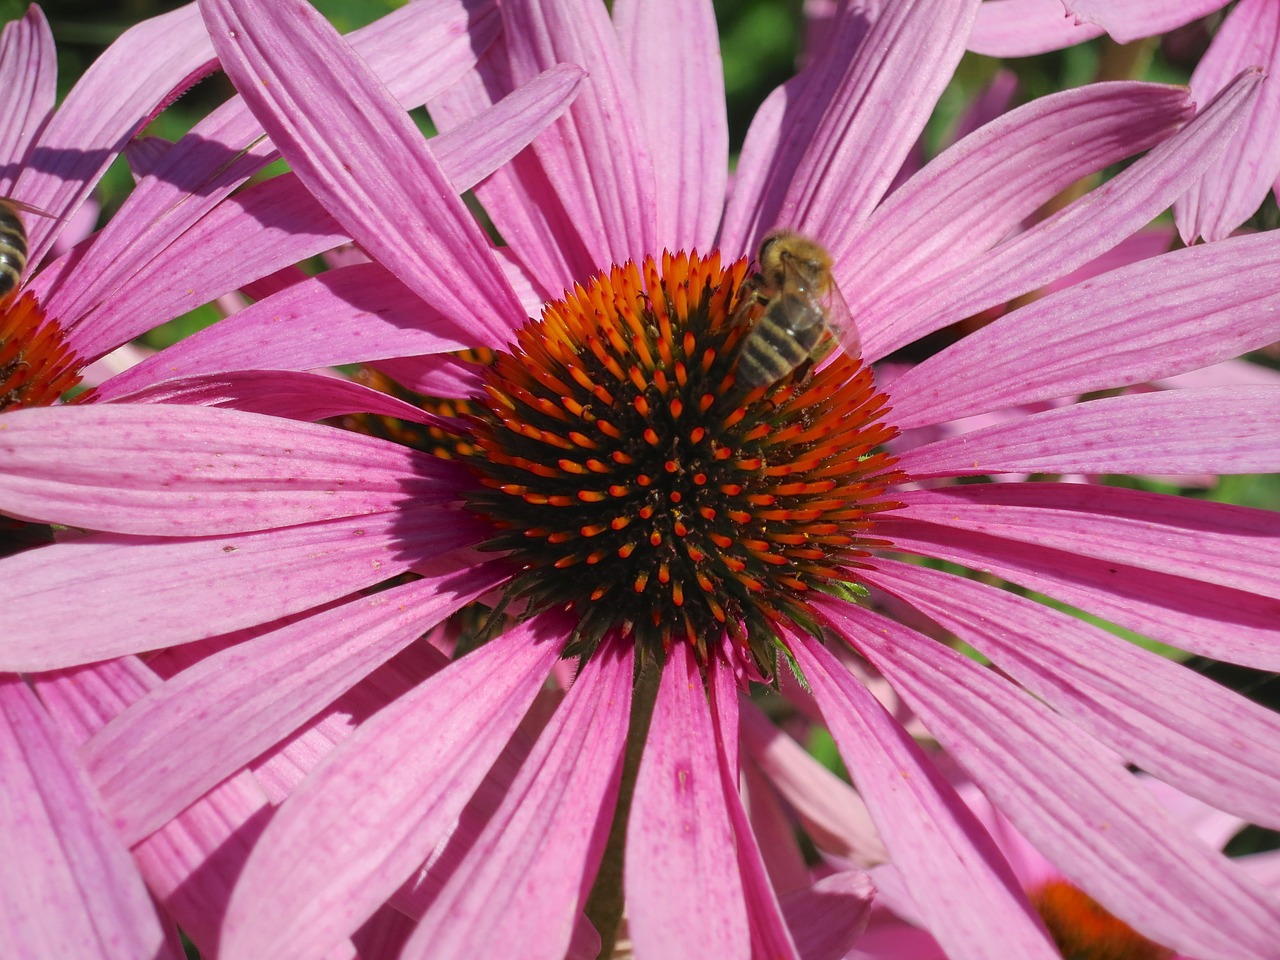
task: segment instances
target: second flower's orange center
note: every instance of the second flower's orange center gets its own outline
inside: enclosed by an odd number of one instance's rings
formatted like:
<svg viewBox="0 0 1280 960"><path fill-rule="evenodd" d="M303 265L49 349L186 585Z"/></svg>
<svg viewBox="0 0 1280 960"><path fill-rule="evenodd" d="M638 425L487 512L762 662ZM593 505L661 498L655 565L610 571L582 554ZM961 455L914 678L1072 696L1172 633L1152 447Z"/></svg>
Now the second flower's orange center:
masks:
<svg viewBox="0 0 1280 960"><path fill-rule="evenodd" d="M1168 960L1174 955L1173 951L1147 940L1126 924L1113 916L1078 888L1064 880L1052 880L1031 893L1031 898L1065 960Z"/></svg>
<svg viewBox="0 0 1280 960"><path fill-rule="evenodd" d="M79 382L81 361L65 342L61 328L53 321L46 318L33 294L26 293L0 304L0 411L16 408L51 405L64 393Z"/></svg>

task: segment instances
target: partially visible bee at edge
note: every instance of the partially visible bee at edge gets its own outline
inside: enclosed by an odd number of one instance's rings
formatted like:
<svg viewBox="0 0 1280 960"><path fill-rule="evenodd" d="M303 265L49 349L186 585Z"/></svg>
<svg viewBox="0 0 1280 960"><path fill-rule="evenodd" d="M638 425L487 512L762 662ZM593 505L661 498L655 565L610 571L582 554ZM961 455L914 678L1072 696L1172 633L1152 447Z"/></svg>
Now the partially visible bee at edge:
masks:
<svg viewBox="0 0 1280 960"><path fill-rule="evenodd" d="M0 197L0 302L4 301L18 288L28 261L28 246L26 230L18 214L20 210L30 214L59 219L39 209L10 198Z"/></svg>
<svg viewBox="0 0 1280 960"><path fill-rule="evenodd" d="M856 357L860 351L856 331L831 274L831 255L819 243L791 231L777 230L764 237L757 257L759 270L752 280L755 288L738 309L745 316L755 305L764 304L764 308L741 343L735 373L740 384L749 389L772 385L805 365L823 359L835 345L834 333L838 335L847 352ZM834 317L837 306L842 317Z"/></svg>

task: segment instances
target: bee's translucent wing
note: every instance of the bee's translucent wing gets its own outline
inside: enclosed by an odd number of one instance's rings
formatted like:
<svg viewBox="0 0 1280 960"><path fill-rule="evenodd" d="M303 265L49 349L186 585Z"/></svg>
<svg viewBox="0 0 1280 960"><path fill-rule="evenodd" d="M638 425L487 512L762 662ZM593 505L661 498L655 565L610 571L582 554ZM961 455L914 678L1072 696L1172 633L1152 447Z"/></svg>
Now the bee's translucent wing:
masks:
<svg viewBox="0 0 1280 960"><path fill-rule="evenodd" d="M64 219L42 209L8 197L0 197L0 201L17 210L30 214L50 219L61 221Z"/></svg>
<svg viewBox="0 0 1280 960"><path fill-rule="evenodd" d="M838 340L843 351L852 359L860 359L862 351L860 338L855 320L833 276L824 304L827 312L828 325Z"/></svg>

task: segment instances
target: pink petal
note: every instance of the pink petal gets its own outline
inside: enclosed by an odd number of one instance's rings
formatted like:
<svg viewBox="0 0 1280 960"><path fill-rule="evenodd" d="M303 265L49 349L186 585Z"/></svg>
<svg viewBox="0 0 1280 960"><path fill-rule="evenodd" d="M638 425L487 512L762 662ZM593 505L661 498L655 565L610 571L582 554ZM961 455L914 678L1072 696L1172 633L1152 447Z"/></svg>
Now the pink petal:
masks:
<svg viewBox="0 0 1280 960"><path fill-rule="evenodd" d="M1006 960L1010 957L1060 959L1005 861L972 814L912 740L860 683L820 643L795 635L790 646L820 706L856 786L870 808L891 857L898 866L923 919L954 960ZM999 931L998 943L991 932Z"/></svg>
<svg viewBox="0 0 1280 960"><path fill-rule="evenodd" d="M106 168L133 135L165 104L214 68L213 52L196 10L191 5L141 22L123 33L82 75L40 136L38 144L43 160L22 170L12 191L29 204L67 219L87 197ZM27 225L30 263L39 263L51 246L62 223L45 218L33 218Z"/></svg>
<svg viewBox="0 0 1280 960"><path fill-rule="evenodd" d="M877 523L876 534L890 540L896 549L925 556L946 559L1041 592L1148 637L1208 657L1274 671L1280 670L1280 602L1193 579L1146 571L1118 578L1116 564L1040 546L986 536L953 527L888 517Z"/></svg>
<svg viewBox="0 0 1280 960"><path fill-rule="evenodd" d="M764 774L752 759L744 755L741 759L740 778L740 790L749 820L749 827L759 847L770 879L779 896L806 888L811 882L810 871L798 842L795 827L795 819L784 806L783 801Z"/></svg>
<svg viewBox="0 0 1280 960"><path fill-rule="evenodd" d="M1198 183L1175 205L1175 219L1184 243L1191 244L1198 235L1210 241L1226 238L1256 211L1280 174L1280 84L1270 79L1263 87L1248 119ZM1270 0L1242 0L1230 13L1191 77L1191 93L1202 104L1217 94L1240 70L1260 66L1273 78L1280 74L1280 7Z"/></svg>
<svg viewBox="0 0 1280 960"><path fill-rule="evenodd" d="M0 670L36 671L54 669L191 641L265 623L328 602L387 579L463 545L465 539L443 522L439 509L406 514L383 514L225 537L178 540L97 535L0 560L0 595L10 609L23 609L23 617L0 632Z"/></svg>
<svg viewBox="0 0 1280 960"><path fill-rule="evenodd" d="M1227 361L1183 374L1154 381L1152 386L1161 389L1176 389L1215 386L1261 385L1280 386L1280 372L1245 359Z"/></svg>
<svg viewBox="0 0 1280 960"><path fill-rule="evenodd" d="M327 272L287 288L158 353L102 384L97 394L104 399L118 399L137 389L179 377L243 370L247 364L267 370L307 370L350 363L455 350L470 345L417 296L378 264L365 263Z"/></svg>
<svg viewBox="0 0 1280 960"><path fill-rule="evenodd" d="M1039 54L1071 46L1101 35L1104 30L1099 26L1079 23L1069 16L1063 6L1063 0L986 0L979 8L968 43L970 51L994 57L1018 57Z"/></svg>
<svg viewBox="0 0 1280 960"><path fill-rule="evenodd" d="M250 774L242 773L224 781L152 835L133 847L133 857L151 892L161 901L168 913L205 956L216 955L219 930L233 882L267 818L267 799ZM37 675L32 681L44 703L65 728L73 728L78 743L84 741L127 706L160 684L154 673L135 658L124 658L75 670Z"/></svg>
<svg viewBox="0 0 1280 960"><path fill-rule="evenodd" d="M737 186L726 220L726 235L753 245L773 225L786 225L821 238L834 252L842 251L887 191L963 53L963 46L977 3L952 0L923 0L889 5L880 14L842 71L811 82L781 133L784 145L774 161L771 182L760 192L761 202L746 230L731 227L740 194ZM774 195L784 183L786 191L779 204Z"/></svg>
<svg viewBox="0 0 1280 960"><path fill-rule="evenodd" d="M102 404L25 409L6 413L0 432L0 508L23 518L113 532L163 536L225 534L382 512L416 502L440 486L429 478L439 468L429 457L399 445L330 428L230 410Z"/></svg>
<svg viewBox="0 0 1280 960"><path fill-rule="evenodd" d="M800 956L773 886L739 791L738 744L739 694L733 668L722 661L712 661L709 672L713 724L725 806L737 850L737 856L750 932L751 955L789 960L800 960ZM841 925L823 925L833 929Z"/></svg>
<svg viewBox="0 0 1280 960"><path fill-rule="evenodd" d="M820 849L864 866L871 866L887 859L881 839L862 798L851 788L763 715L757 707L744 705L741 714L742 744L769 778L770 782L784 797Z"/></svg>
<svg viewBox="0 0 1280 960"><path fill-rule="evenodd" d="M569 199L558 196L534 151L523 151L476 186L475 194L508 246L495 250L511 279L513 271L524 276L526 282L515 287L532 286L532 298L520 297L530 315L535 315L540 303L572 287L576 278L588 277L600 268L584 246L577 225L565 207ZM506 44L501 36L460 80L429 103L430 115L443 132L453 133L491 106L499 92L513 88Z"/></svg>
<svg viewBox="0 0 1280 960"><path fill-rule="evenodd" d="M1273 441L1280 429L1280 389L1260 386L1192 389L1112 397L1044 411L905 451L897 465L914 478L1010 473L1159 474L1206 473L1262 473L1280 471L1280 448Z"/></svg>
<svg viewBox="0 0 1280 960"><path fill-rule="evenodd" d="M1212 807L1153 777L1143 776L1141 781L1157 798L1162 805L1181 823L1192 829L1194 833L1215 849L1222 849L1247 825L1242 819Z"/></svg>
<svg viewBox="0 0 1280 960"><path fill-rule="evenodd" d="M977 4L952 0L918 0L913 4L890 4L883 9L854 57L850 70L830 93L830 100L795 171L776 221L823 238L834 252L841 251L883 197L958 64Z"/></svg>
<svg viewBox="0 0 1280 960"><path fill-rule="evenodd" d="M1102 748L1066 720L974 661L873 612L837 601L818 600L837 629L903 694L942 746L957 759L998 809L1074 883L1135 929L1177 949L1211 960L1271 957L1279 915L1274 905L1231 863L1180 828L1111 751Z"/></svg>
<svg viewBox="0 0 1280 960"><path fill-rule="evenodd" d="M849 951L859 940L870 918L875 886L868 874L860 871L844 871L817 880L811 887L785 895L781 900L788 927L793 931L800 957L804 960L838 960L850 955Z"/></svg>
<svg viewBox="0 0 1280 960"><path fill-rule="evenodd" d="M415 929L415 922L389 905L379 909L352 937L352 944L359 960L396 960L402 956L402 950Z"/></svg>
<svg viewBox="0 0 1280 960"><path fill-rule="evenodd" d="M1171 226L1152 225L1127 238L1108 251L1043 288L1045 293L1058 291L1124 266L1165 254L1174 246L1175 229Z"/></svg>
<svg viewBox="0 0 1280 960"><path fill-rule="evenodd" d="M658 246L674 250L711 250L723 208L728 167L728 135L723 74L715 16L711 0L621 0L612 7L622 55L637 87L639 111L648 145L658 148L654 165Z"/></svg>
<svg viewBox="0 0 1280 960"><path fill-rule="evenodd" d="M1227 5L1227 0L1183 0L1172 4L1164 0L1059 0L1078 22L1094 24L1106 30L1109 35L1120 44L1126 44L1138 39L1155 36L1185 25Z"/></svg>
<svg viewBox="0 0 1280 960"><path fill-rule="evenodd" d="M863 334L874 346L882 337L870 324L892 325L891 303L901 304L933 288L934 284L987 254L1051 198L1074 181L1164 141L1192 116L1194 108L1184 88L1142 83L1102 83L1041 97L1001 116L946 151L900 186L874 213L845 250L833 251L844 271L841 279L851 308L864 326Z"/></svg>
<svg viewBox="0 0 1280 960"><path fill-rule="evenodd" d="M124 156L136 183L154 171L173 146L173 142L161 136L137 136L127 144L124 151Z"/></svg>
<svg viewBox="0 0 1280 960"><path fill-rule="evenodd" d="M165 248L158 257L153 248L127 285L91 311L90 330L77 329L76 346L86 353L140 334L164 320L187 311L254 278L288 266L348 240L347 234L292 173L286 173L232 195ZM537 77L467 123L426 143L458 194L467 191L522 149L537 132L559 115L571 100L582 76L579 68L564 64ZM418 297L389 275L372 285L384 287L394 281L400 299L410 303L419 318L412 327L433 325L441 335L450 331L459 343L457 328L433 313ZM357 289L349 302L363 306L374 298L373 289ZM185 281L178 286L165 280L178 271ZM425 352L406 342L401 352ZM364 283L373 284L367 267ZM259 290L254 293L260 301L267 295ZM108 247L97 260L112 255ZM257 366L271 365L258 357ZM346 340L330 333L326 339ZM304 331L312 325L297 324Z"/></svg>
<svg viewBox="0 0 1280 960"><path fill-rule="evenodd" d="M1280 336L1280 296L1274 281L1280 262L1280 237L1265 233L1178 251L1112 271L1015 310L904 373L891 387L894 422L904 429L1051 399L1156 380L1216 363L1272 343Z"/></svg>
<svg viewBox="0 0 1280 960"><path fill-rule="evenodd" d="M7 955L33 960L93 957L177 958L166 939L152 903L129 853L110 824L72 750L22 678L0 677L0 767L4 801L0 805L0 857L6 865L0 907L0 940Z"/></svg>
<svg viewBox="0 0 1280 960"><path fill-rule="evenodd" d="M457 818L423 864L389 898L388 903L418 920L425 915L433 902L459 869L470 859L475 844L487 829L534 748L536 739L546 727L530 716L520 726L498 756ZM546 689L535 700L532 712L544 715L548 723L563 699L563 689L557 680L551 682L561 690L554 697L548 698ZM552 675L562 670L566 662L560 661L553 668ZM579 913L579 922L586 919Z"/></svg>
<svg viewBox="0 0 1280 960"><path fill-rule="evenodd" d="M881 560L883 575L873 574L868 579L909 602L991 658L1016 681L1136 765L1205 801L1269 827L1280 821L1280 745L1275 714L1171 660L1117 638L1078 619L1012 593L914 566Z"/></svg>
<svg viewBox="0 0 1280 960"><path fill-rule="evenodd" d="M7 22L0 37L0 89L6 92L0 104L0 167L6 170L0 174L0 196L12 196L12 186L20 168L26 165L32 145L53 111L56 97L56 50L47 22L39 7L33 4L22 18Z"/></svg>
<svg viewBox="0 0 1280 960"><path fill-rule="evenodd" d="M229 247L233 255L210 257L206 248L198 247L195 257L181 258L182 245L170 253L169 246L250 176L279 155L241 99L236 97L214 111L164 155L163 161L133 192L96 241L93 255L75 263L75 273L65 281L42 285L44 270L33 283L48 311L72 326L73 342L81 356L96 356L134 336L243 282L255 259L242 253L256 249L251 243ZM493 37L500 26L496 9L464 0L417 0L356 31L346 38L407 108L417 106L457 75ZM154 297L162 308L184 294L185 286L168 282L175 271L205 275L211 270L233 276L227 285L181 308L155 312ZM404 35L413 35L431 57L405 57ZM140 310L142 320L134 320L133 310ZM279 241L274 230L261 230Z"/></svg>
<svg viewBox="0 0 1280 960"><path fill-rule="evenodd" d="M1221 584L1243 591L1280 599L1280 513L1142 491L1088 484L1038 483L994 483L950 487L937 490L907 490L897 495L906 506L905 516L1101 559L1119 564Z"/></svg>
<svg viewBox="0 0 1280 960"><path fill-rule="evenodd" d="M521 958L563 959L608 835L616 798L629 717L633 668L630 650L602 650L583 667L475 845L427 911L401 957L470 958L483 953L502 954L518 943Z"/></svg>
<svg viewBox="0 0 1280 960"><path fill-rule="evenodd" d="M260 122L300 179L361 246L418 294L478 340L503 344L510 329L523 321L523 312L490 251L488 241L428 150L417 127L368 67L314 9L256 5L247 0L200 0L221 63Z"/></svg>
<svg viewBox="0 0 1280 960"><path fill-rule="evenodd" d="M133 404L156 403L221 407L303 421L317 421L349 414L367 412L419 423L431 422L431 417L415 406L369 387L332 376L279 370L256 370L169 380L116 398L119 402Z"/></svg>
<svg viewBox="0 0 1280 960"><path fill-rule="evenodd" d="M1146 224L1187 188L1222 148L1244 118L1258 93L1259 73L1247 71L1185 127L1116 176L1062 210L922 287L888 294L875 307L884 320L864 336L865 356L873 359L936 329L1042 287L1094 259Z"/></svg>
<svg viewBox="0 0 1280 960"><path fill-rule="evenodd" d="M802 137L793 137L784 128L806 104L805 92L810 84L818 84L825 73L836 73L844 62L831 55L832 50L854 51L865 30L865 20L843 16L836 18L834 41L824 47L824 53L811 66L772 91L757 108L747 132L729 188L718 246L727 256L754 255L755 251L749 249L752 239L762 231L762 211L777 209L788 183L784 177L773 177L784 157L791 171L799 160ZM811 111L804 111L810 124L816 121ZM850 40L849 33L856 33L856 40Z"/></svg>
<svg viewBox="0 0 1280 960"><path fill-rule="evenodd" d="M748 922L731 823L726 810L713 726L700 675L686 644L674 644L667 656L637 778L629 819L624 868L629 928L636 955L670 958L749 957ZM716 910L693 910L689 906L710 891L715 891Z"/></svg>
<svg viewBox="0 0 1280 960"><path fill-rule="evenodd" d="M320 761L349 736L362 720L382 709L449 665L450 659L428 642L409 646L371 673L274 747L255 759L252 765L253 775L276 805L282 803ZM205 643L170 648L155 658L166 666L175 665L169 676L173 679L183 669L196 666L202 658L188 654L188 650L219 644L224 648L232 645L225 636ZM259 628L238 634L248 641L268 631ZM304 618L300 615L279 622L287 624Z"/></svg>
<svg viewBox="0 0 1280 960"><path fill-rule="evenodd" d="M312 958L335 946L354 931L423 860L456 817L510 737L558 655L559 647L535 620L519 626L458 661L370 719L319 765L277 812L251 856L233 894L224 931L226 955Z"/></svg>
<svg viewBox="0 0 1280 960"><path fill-rule="evenodd" d="M355 601L260 636L209 657L159 687L118 716L86 745L85 760L121 831L132 841L150 834L211 788L305 722L427 629L500 583L500 576L480 570L461 573L454 568L445 576L415 581Z"/></svg>
<svg viewBox="0 0 1280 960"><path fill-rule="evenodd" d="M661 252L656 232L654 163L639 113L638 94L604 5L557 0L536 3L525 1L502 4L502 11L512 79L518 84L561 61L582 65L589 77L567 114L534 141L534 149L545 175L567 211L596 269Z"/></svg>

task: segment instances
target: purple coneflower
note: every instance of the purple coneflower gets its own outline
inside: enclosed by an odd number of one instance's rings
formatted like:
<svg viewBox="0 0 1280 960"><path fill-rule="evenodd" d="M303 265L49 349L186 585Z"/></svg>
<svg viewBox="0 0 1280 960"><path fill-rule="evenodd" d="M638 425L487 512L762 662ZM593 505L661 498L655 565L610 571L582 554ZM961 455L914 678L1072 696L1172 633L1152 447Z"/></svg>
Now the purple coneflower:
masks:
<svg viewBox="0 0 1280 960"><path fill-rule="evenodd" d="M987 0L981 6L969 48L995 56L1024 56L1062 48L1106 34L1123 45L1178 28L1227 5L1221 0L1187 0L1170 4L1160 0ZM1202 237L1209 242L1229 236L1256 212L1270 190L1280 199L1280 82L1266 82L1249 115L1229 145L1207 169L1201 180L1174 204L1175 219L1183 241L1189 244ZM1242 0L1227 14L1191 77L1190 86L1196 102L1203 105L1225 88L1242 69L1262 66L1273 78L1280 70L1280 5L1271 0Z"/></svg>
<svg viewBox="0 0 1280 960"><path fill-rule="evenodd" d="M1278 520L1264 512L1090 484L938 482L1001 475L1274 471L1280 392L1260 386L1097 398L885 455L880 446L893 432L1150 381L1233 357L1277 337L1276 237L1243 237L1118 268L1011 312L877 390L866 365L932 331L1053 282L1137 231L1199 178L1256 100L1258 75L1245 73L1195 116L1185 90L1134 83L1097 85L1036 100L977 130L885 196L964 48L976 3L894 3L874 22L846 16L822 55L760 108L726 203L725 126L709 5L673 3L505 2L502 39L430 109L446 131L562 60L589 74L565 116L475 190L507 246L493 248L394 99L325 22L306 6L202 1L220 61L300 181L373 260L297 282L99 388L103 399L177 397L238 373L370 360L435 400L393 429L401 443L243 411L119 404L12 412L0 422L0 506L16 515L101 531L0 564L5 595L25 612L0 645L0 666L37 672L199 642L198 653L144 695L84 743L83 760L120 833L143 842L250 768L258 779L281 745L415 647L416 638L477 598L499 603L445 663L432 646L415 685L385 685L348 710L362 722L287 793L247 855L217 934L225 956L316 956L377 942L411 958L496 953L558 958L613 939L620 890L637 957L837 956L865 914L865 888L847 882L815 921L821 887L780 898L738 791L739 689L802 674L922 923L954 958L1056 957L1056 950L995 844L916 743L849 667L878 670L1009 820L1071 881L1145 936L1206 960L1273 955L1276 905L1246 873L1179 827L1129 771L1129 762L1251 822L1279 825L1275 718L1231 692L1054 606L903 558L931 557L1010 582L1168 644L1265 669L1276 666ZM736 367L758 243L778 225L822 240L864 346L746 390ZM1013 229L1069 182L1145 150L1123 173L1028 231ZM317 412L344 386L309 380L304 400L283 373L280 403ZM956 635L992 660L994 671L931 637ZM630 806L625 837L613 828L620 797Z"/></svg>
<svg viewBox="0 0 1280 960"><path fill-rule="evenodd" d="M0 412L48 406L77 384L91 364L131 338L227 291L265 280L301 257L346 239L330 221L282 240L263 224L290 205L288 177L219 205L219 201L278 155L238 97L217 110L177 143L130 140L171 100L217 65L200 12L193 6L140 23L114 42L54 110L55 50L45 19L34 5L0 35L0 195L6 212L0 314ZM181 956L181 947L163 933L173 922L214 953L220 911L251 834L246 826L268 800L245 776L220 787L215 803L192 810L128 850L112 829L75 747L160 680L152 670L131 659L33 679L41 701L13 674L0 675L0 757L4 860L31 868L6 871L0 893L0 942L16 956ZM497 32L496 11L422 2L349 37L405 106L414 106L453 83ZM567 66L523 88L508 104L470 125L463 138L438 138L433 146L464 188L520 148L568 101L581 71ZM139 183L109 224L91 237L74 236L98 178L123 149ZM0 517L0 555L49 540L49 527ZM265 403L250 377L188 396L199 403ZM397 56L406 29L431 46L431 54L406 61ZM273 410L281 408L281 376L275 377ZM169 913L158 917L147 887ZM91 390L74 400L88 405L99 398Z"/></svg>

